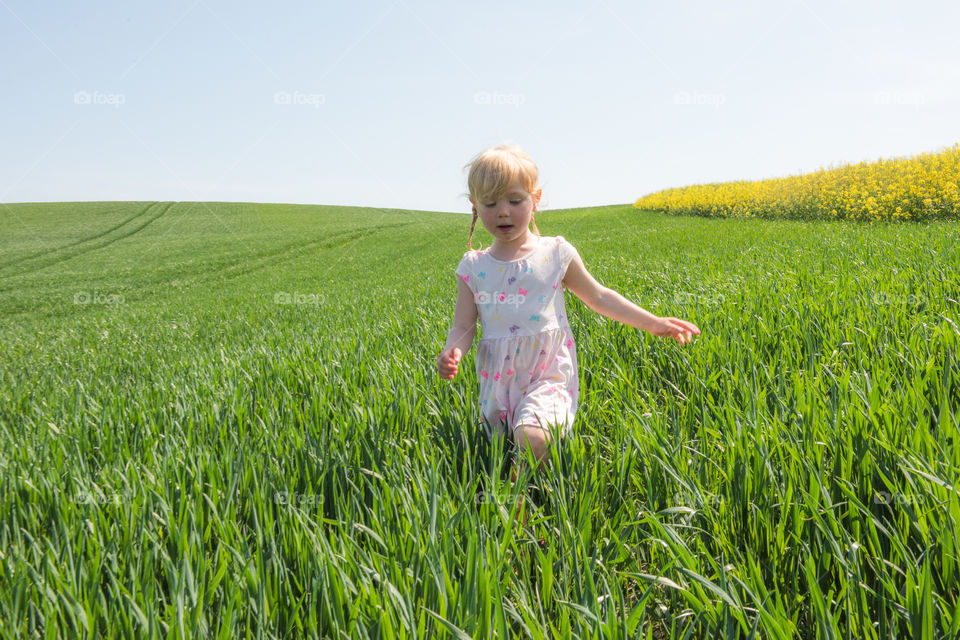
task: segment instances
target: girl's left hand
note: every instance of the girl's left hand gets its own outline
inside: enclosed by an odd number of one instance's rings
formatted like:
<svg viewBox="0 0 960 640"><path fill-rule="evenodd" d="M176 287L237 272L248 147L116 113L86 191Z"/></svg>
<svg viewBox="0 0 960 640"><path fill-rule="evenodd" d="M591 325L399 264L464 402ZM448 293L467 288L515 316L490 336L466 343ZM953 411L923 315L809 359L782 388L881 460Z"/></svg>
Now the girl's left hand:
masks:
<svg viewBox="0 0 960 640"><path fill-rule="evenodd" d="M692 335L700 335L700 330L693 324L687 321L672 317L661 317L657 322L649 331L653 335L660 337L672 338L677 339L681 345L687 343L692 342Z"/></svg>

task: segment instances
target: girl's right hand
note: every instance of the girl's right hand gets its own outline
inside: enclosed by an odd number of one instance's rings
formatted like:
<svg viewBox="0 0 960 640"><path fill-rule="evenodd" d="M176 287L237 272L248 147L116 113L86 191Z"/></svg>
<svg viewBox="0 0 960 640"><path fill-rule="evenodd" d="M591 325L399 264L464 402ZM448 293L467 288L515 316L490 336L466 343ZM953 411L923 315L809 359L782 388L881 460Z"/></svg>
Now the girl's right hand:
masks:
<svg viewBox="0 0 960 640"><path fill-rule="evenodd" d="M462 355L461 349L457 347L442 351L438 358L438 373L441 378L452 379L458 373L458 365Z"/></svg>
<svg viewBox="0 0 960 640"><path fill-rule="evenodd" d="M685 320L673 317L662 317L657 319L655 323L648 331L655 336L676 339L681 345L692 342L692 336L697 335L701 333L697 326Z"/></svg>

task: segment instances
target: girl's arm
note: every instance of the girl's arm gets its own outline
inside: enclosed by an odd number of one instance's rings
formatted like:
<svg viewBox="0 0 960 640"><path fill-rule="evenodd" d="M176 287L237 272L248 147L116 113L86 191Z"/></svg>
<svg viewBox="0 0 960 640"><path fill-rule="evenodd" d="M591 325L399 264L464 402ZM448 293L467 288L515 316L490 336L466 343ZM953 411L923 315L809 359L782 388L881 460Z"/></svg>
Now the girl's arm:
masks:
<svg viewBox="0 0 960 640"><path fill-rule="evenodd" d="M689 322L675 318L661 318L634 304L615 291L601 285L592 277L586 269L578 254L569 263L563 282L564 286L584 302L591 310L629 326L647 331L656 336L675 338L682 344L691 340L691 334L699 335L700 331L696 326Z"/></svg>
<svg viewBox="0 0 960 640"><path fill-rule="evenodd" d="M452 378L457 374L459 360L472 347L477 327L478 311L473 294L468 285L457 275L458 293L454 315L454 321L453 326L449 332L445 345L438 358L438 372L441 377Z"/></svg>

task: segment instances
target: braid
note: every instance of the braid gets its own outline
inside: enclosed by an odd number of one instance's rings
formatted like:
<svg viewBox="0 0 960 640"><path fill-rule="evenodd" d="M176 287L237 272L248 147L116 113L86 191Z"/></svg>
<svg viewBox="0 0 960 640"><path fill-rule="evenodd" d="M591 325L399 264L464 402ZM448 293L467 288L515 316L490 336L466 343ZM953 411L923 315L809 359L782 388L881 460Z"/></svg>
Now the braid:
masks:
<svg viewBox="0 0 960 640"><path fill-rule="evenodd" d="M531 217L531 223L533 228L533 232L538 236L540 236L540 232L539 232L534 219L535 218Z"/></svg>
<svg viewBox="0 0 960 640"><path fill-rule="evenodd" d="M471 245L472 237L477 219L478 215L475 207L473 210L473 217L471 225L470 232L468 238L468 250L473 250Z"/></svg>

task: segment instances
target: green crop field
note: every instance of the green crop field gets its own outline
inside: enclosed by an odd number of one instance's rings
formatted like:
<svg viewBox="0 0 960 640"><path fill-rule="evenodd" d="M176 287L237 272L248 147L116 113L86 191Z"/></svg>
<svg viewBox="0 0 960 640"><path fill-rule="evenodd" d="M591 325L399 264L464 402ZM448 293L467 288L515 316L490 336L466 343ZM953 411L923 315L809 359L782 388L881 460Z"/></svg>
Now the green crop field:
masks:
<svg viewBox="0 0 960 640"><path fill-rule="evenodd" d="M7 638L298 638L569 637L956 638L960 627L960 433L960 223L874 224L671 217L622 205L538 213L540 233L567 237L597 279L655 314L691 320L703 333L691 346L654 337L595 314L567 293L570 322L578 342L582 403L572 437L551 452L551 468L510 483L503 451L479 435L473 350L452 382L438 378L435 361L452 323L457 263L465 250L470 216L385 209L229 203L122 202L0 205L0 636ZM510 509L523 489L531 519L516 525ZM492 241L479 224L474 244Z"/></svg>

